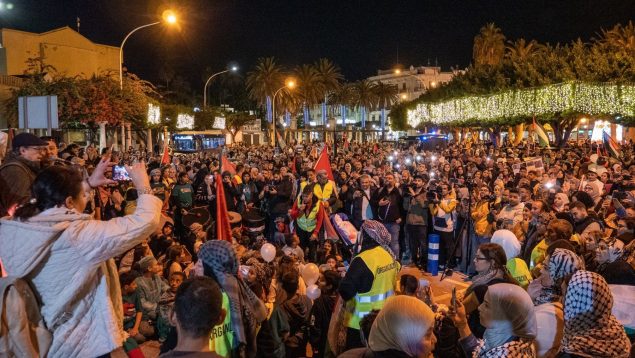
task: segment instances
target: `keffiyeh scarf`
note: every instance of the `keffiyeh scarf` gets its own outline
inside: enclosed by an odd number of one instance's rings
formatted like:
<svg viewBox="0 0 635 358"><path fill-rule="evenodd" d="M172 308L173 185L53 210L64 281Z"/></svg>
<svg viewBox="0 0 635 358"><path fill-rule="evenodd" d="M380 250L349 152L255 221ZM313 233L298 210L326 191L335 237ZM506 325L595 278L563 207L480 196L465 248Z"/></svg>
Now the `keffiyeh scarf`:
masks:
<svg viewBox="0 0 635 358"><path fill-rule="evenodd" d="M232 328L235 334L236 347L240 344L245 344L247 353L255 352L256 348L256 331L259 323L255 311L258 299L253 292L242 280L238 279L238 270L239 264L232 246L228 241L222 240L212 240L203 244L198 254L199 259L203 262L206 274L210 271L224 292L228 295L230 303L230 313Z"/></svg>
<svg viewBox="0 0 635 358"><path fill-rule="evenodd" d="M548 267L550 275L554 282L574 273L579 270L584 270L584 263L578 255L568 249L557 248L549 258Z"/></svg>
<svg viewBox="0 0 635 358"><path fill-rule="evenodd" d="M623 327L612 314L613 298L608 285L604 279L597 273L582 270L575 273L569 283L564 302L564 315L565 325L561 351L586 357L629 357L630 343Z"/></svg>
<svg viewBox="0 0 635 358"><path fill-rule="evenodd" d="M482 339L479 344L479 345L473 353L473 358L511 358L509 357L518 358L532 358L536 357L534 341L521 338L504 344L486 351L484 349L485 343Z"/></svg>
<svg viewBox="0 0 635 358"><path fill-rule="evenodd" d="M393 259L396 259L394 254L390 248L391 235L382 223L374 220L367 220L363 222L361 227L361 231L365 232L367 235L381 246L388 252Z"/></svg>

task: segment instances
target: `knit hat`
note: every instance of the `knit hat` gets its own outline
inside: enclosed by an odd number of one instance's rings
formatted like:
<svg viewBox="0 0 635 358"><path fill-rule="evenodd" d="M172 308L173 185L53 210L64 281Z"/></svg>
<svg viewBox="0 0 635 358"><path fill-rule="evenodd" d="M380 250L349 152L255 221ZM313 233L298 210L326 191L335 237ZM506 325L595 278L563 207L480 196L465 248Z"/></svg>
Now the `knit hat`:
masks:
<svg viewBox="0 0 635 358"><path fill-rule="evenodd" d="M140 268L143 273L147 272L150 267L154 266L157 262L157 260L152 256L144 256L138 263Z"/></svg>

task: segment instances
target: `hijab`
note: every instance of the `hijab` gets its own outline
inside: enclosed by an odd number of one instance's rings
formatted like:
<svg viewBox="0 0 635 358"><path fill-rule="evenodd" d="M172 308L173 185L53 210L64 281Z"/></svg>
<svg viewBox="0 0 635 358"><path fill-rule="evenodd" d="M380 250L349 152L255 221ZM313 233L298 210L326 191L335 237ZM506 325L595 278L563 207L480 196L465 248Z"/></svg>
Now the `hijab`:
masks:
<svg viewBox="0 0 635 358"><path fill-rule="evenodd" d="M556 248L549 258L548 267L550 275L553 281L556 282L561 279L576 272L576 271L584 269L584 263L578 255L569 250L561 248Z"/></svg>
<svg viewBox="0 0 635 358"><path fill-rule="evenodd" d="M602 264L606 264L614 262L623 256L624 252L624 244L622 241L615 238L611 238L607 239L603 239L606 244L608 248L606 253L601 253L603 257L600 257L600 251L596 247L597 259L598 263Z"/></svg>
<svg viewBox="0 0 635 358"><path fill-rule="evenodd" d="M557 193L555 196L558 198L560 198L563 204L559 207L555 207L555 210L559 212L563 211L566 205L570 203L568 196L564 193Z"/></svg>
<svg viewBox="0 0 635 358"><path fill-rule="evenodd" d="M484 302L487 301L489 312L489 325L486 329L484 335L485 344L484 349L486 351L501 346L507 342L513 337L531 340L535 339L537 332L537 327L533 303L530 297L524 289L516 285L503 283L490 286L486 292ZM483 313L480 318L483 319Z"/></svg>
<svg viewBox="0 0 635 358"><path fill-rule="evenodd" d="M361 226L361 231L367 234L367 236L377 243L388 252L393 259L396 259L394 254L390 248L391 235L383 224L378 221L372 220L365 220Z"/></svg>
<svg viewBox="0 0 635 358"><path fill-rule="evenodd" d="M492 235L491 242L497 244L501 246L505 252L508 261L516 257L520 254L521 249L521 245L514 233L508 230L498 230Z"/></svg>
<svg viewBox="0 0 635 358"><path fill-rule="evenodd" d="M417 298L405 295L396 295L387 299L383 307L379 313L372 326L369 338L369 346L372 351L379 352L390 350L398 350L412 357L418 357L420 353L422 337L426 335L429 329L435 325L435 316L431 309L423 302Z"/></svg>
<svg viewBox="0 0 635 358"><path fill-rule="evenodd" d="M629 357L630 343L623 327L612 314L613 298L607 282L598 273L581 270L575 273L571 279L565 296L564 307L565 328L561 351L566 353L579 355L585 357Z"/></svg>

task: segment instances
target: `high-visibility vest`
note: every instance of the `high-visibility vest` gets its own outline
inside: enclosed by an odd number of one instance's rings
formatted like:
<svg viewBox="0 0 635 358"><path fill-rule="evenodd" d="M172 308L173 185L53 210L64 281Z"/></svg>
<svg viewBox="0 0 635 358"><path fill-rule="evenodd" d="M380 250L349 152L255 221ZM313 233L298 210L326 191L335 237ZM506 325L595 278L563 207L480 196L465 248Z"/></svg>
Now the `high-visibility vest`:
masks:
<svg viewBox="0 0 635 358"><path fill-rule="evenodd" d="M312 210L306 216L304 211L302 211L301 215L297 217L296 222L299 228L300 228L304 231L309 232L313 232L317 224L316 219L321 203L317 202Z"/></svg>
<svg viewBox="0 0 635 358"><path fill-rule="evenodd" d="M333 192L333 185L331 181L328 181L324 186L323 190L319 183L314 183L314 191L313 193L316 198L321 201L327 201L331 196ZM307 184L307 182L305 181L301 183L299 192L298 196L299 198Z"/></svg>
<svg viewBox="0 0 635 358"><path fill-rule="evenodd" d="M231 357L234 343L234 332L231 320L231 309L228 295L224 292L222 292L222 307L226 314L223 322L213 328L210 338L209 345L211 351L223 357L227 358Z"/></svg>
<svg viewBox="0 0 635 358"><path fill-rule="evenodd" d="M517 281L522 288L527 289L529 284L532 279L532 276L529 270L525 261L519 258L513 258L507 261L506 266L509 271L511 276Z"/></svg>
<svg viewBox="0 0 635 358"><path fill-rule="evenodd" d="M400 269L400 265L398 261L394 260L386 250L380 246L362 252L355 257L355 259L362 259L373 275L374 279L370 291L363 293L359 293L347 302L347 306L345 320L347 327L359 330L360 328L359 321L372 310L382 308L386 299L394 294L397 281L397 277Z"/></svg>

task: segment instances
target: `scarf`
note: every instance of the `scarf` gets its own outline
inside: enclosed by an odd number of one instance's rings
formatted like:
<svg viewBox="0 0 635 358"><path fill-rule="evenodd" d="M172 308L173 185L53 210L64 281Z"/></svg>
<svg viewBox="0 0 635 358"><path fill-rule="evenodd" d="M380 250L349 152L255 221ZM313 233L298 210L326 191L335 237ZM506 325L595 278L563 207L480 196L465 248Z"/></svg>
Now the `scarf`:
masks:
<svg viewBox="0 0 635 358"><path fill-rule="evenodd" d="M488 326L484 334L485 345L483 350L488 351L503 345L510 340L511 337L516 337L532 341L536 336L537 327L533 302L525 290L519 286L505 283L493 285L489 287L484 299L487 303L490 318Z"/></svg>
<svg viewBox="0 0 635 358"><path fill-rule="evenodd" d="M435 315L427 305L422 301L416 298L404 295L392 296L386 300L385 304L379 313L372 326L368 341L370 349L375 352L380 352L390 350L395 350L406 353L409 357L416 357L420 355L421 346L421 339L435 323Z"/></svg>
<svg viewBox="0 0 635 358"><path fill-rule="evenodd" d="M629 357L630 344L623 327L612 314L613 298L607 283L598 273L581 270L575 273L571 279L565 296L564 307L564 313L565 325L561 351L586 357Z"/></svg>
<svg viewBox="0 0 635 358"><path fill-rule="evenodd" d="M584 263L578 255L567 249L558 248L549 256L548 267L549 273L553 281L556 282L574 273L579 270L584 270Z"/></svg>
<svg viewBox="0 0 635 358"><path fill-rule="evenodd" d="M246 345L246 351L249 356L255 356L256 348L256 333L258 324L264 320L266 312L259 312L264 310L264 305L238 276L239 263L230 243L224 240L214 240L203 243L197 256L203 263L205 275L212 275L229 298L230 304L230 318L235 335L234 349L242 344Z"/></svg>
<svg viewBox="0 0 635 358"><path fill-rule="evenodd" d="M391 235L390 234L383 224L378 221L372 220L365 220L361 226L361 231L365 232L370 238L376 242L389 253L393 260L396 260L395 255L390 248Z"/></svg>
<svg viewBox="0 0 635 358"><path fill-rule="evenodd" d="M472 284L468 287L465 293L466 297L473 292L475 287L486 285L492 280L498 277L500 270L496 269L495 271L491 269L486 272L482 273L478 273L472 280Z"/></svg>
<svg viewBox="0 0 635 358"><path fill-rule="evenodd" d="M532 358L536 357L535 349L533 340L528 340L520 338L522 339L509 342L497 347L487 350L484 349L485 342L481 341L480 345L476 349L473 354L473 358Z"/></svg>

